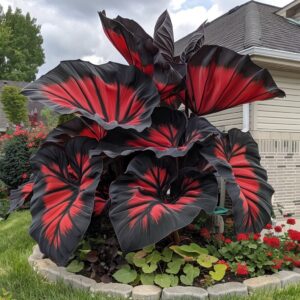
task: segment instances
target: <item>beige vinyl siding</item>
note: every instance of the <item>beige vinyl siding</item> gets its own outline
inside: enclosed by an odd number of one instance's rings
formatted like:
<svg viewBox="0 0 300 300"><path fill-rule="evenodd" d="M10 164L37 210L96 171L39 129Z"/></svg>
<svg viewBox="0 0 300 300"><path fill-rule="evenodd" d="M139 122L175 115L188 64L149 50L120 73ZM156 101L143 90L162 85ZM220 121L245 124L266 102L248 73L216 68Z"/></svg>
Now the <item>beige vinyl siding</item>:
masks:
<svg viewBox="0 0 300 300"><path fill-rule="evenodd" d="M254 122L250 125L252 130L265 131L277 131L300 132L300 72L290 72L277 70L275 71L271 71L273 77L278 86L285 91L286 97L281 99L277 98L272 100L256 102L253 107L253 114L252 118Z"/></svg>
<svg viewBox="0 0 300 300"><path fill-rule="evenodd" d="M221 130L226 130L226 131L232 128L237 128L242 129L242 122L243 124L242 117L242 106L238 106L232 108L205 116L213 125L217 127Z"/></svg>

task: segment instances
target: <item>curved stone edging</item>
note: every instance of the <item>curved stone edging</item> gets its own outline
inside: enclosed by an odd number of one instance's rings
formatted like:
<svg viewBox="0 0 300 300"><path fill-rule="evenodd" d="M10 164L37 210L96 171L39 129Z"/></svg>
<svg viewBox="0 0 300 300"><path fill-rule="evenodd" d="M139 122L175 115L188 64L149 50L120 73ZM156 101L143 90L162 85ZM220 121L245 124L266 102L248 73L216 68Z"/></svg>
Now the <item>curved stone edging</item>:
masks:
<svg viewBox="0 0 300 300"><path fill-rule="evenodd" d="M94 280L81 275L77 275L69 272L63 267L59 267L49 259L45 258L39 249L38 245L34 245L32 254L29 256L28 261L35 271L51 282L56 282L61 280L75 288L85 289L93 293L100 293L109 296L115 296L125 298L132 297L133 300L158 300L185 299L189 296L189 299L219 299L224 296L244 296L250 294L259 289L276 289L283 288L292 284L300 284L300 269L296 268L292 271L281 271L272 275L266 275L244 280L244 283L234 282L220 283L206 289L195 287L180 286L161 289L162 288L152 285L143 286L143 285L133 287L127 284L113 283L98 283Z"/></svg>

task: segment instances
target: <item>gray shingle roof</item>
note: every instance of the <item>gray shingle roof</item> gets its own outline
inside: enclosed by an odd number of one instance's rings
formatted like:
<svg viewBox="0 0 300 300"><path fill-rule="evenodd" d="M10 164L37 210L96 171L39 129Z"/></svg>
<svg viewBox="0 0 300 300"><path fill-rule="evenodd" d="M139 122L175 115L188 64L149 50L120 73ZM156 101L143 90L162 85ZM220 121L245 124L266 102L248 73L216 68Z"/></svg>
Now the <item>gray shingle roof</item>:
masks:
<svg viewBox="0 0 300 300"><path fill-rule="evenodd" d="M274 13L280 8L262 3L251 1L234 8L222 16L205 25L205 44L213 44L223 46L229 48L238 52L239 51L255 46L300 53L300 26L292 23L288 20ZM190 34L175 43L175 55L178 56L184 49L191 35Z"/></svg>

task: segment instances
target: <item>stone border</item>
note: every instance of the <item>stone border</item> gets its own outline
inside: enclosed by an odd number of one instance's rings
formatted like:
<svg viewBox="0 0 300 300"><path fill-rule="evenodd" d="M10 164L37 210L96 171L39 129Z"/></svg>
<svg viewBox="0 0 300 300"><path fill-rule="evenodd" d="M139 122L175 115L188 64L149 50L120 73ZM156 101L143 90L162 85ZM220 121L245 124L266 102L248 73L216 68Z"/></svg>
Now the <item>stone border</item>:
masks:
<svg viewBox="0 0 300 300"><path fill-rule="evenodd" d="M225 296L245 296L254 292L260 289L271 290L283 288L295 284L300 284L300 269L296 268L292 271L281 271L272 275L266 275L244 280L244 283L234 282L220 283L206 289L195 287L188 287L180 286L162 289L153 285L142 285L133 287L127 284L113 283L98 283L94 280L81 275L77 275L69 272L63 267L59 267L49 259L45 258L39 249L38 245L34 245L32 254L28 258L29 263L35 271L51 282L63 281L65 283L70 285L75 288L83 289L89 291L93 294L97 293L124 298L130 298L134 300L167 300L178 299L176 300L189 299L195 300L202 299L219 299Z"/></svg>

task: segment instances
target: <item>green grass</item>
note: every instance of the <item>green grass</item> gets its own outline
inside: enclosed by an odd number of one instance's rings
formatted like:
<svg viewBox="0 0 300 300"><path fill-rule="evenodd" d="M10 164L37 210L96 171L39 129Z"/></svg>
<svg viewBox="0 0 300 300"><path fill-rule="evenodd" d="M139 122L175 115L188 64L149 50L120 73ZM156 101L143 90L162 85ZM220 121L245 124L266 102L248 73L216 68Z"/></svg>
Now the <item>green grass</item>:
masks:
<svg viewBox="0 0 300 300"><path fill-rule="evenodd" d="M34 242L27 233L30 222L30 216L28 212L17 212L10 216L9 220L0 222L0 300L7 300L11 298L2 296L1 288L3 288L12 295L12 299L21 300L70 300L82 300L91 299L100 300L113 299L102 296L92 297L89 293L73 289L61 283L51 284L43 279L33 271L27 262L27 258L31 253ZM286 289L277 291L272 293L270 292L255 294L244 299L251 300L300 300L300 285ZM243 299L240 297L230 297L225 300L238 300Z"/></svg>

